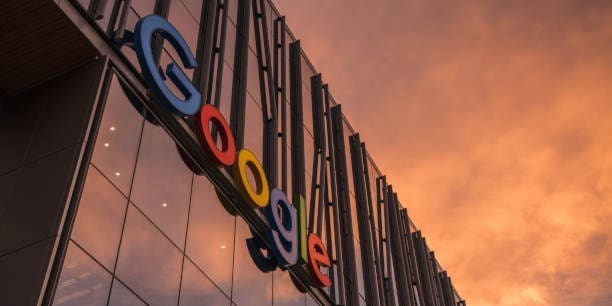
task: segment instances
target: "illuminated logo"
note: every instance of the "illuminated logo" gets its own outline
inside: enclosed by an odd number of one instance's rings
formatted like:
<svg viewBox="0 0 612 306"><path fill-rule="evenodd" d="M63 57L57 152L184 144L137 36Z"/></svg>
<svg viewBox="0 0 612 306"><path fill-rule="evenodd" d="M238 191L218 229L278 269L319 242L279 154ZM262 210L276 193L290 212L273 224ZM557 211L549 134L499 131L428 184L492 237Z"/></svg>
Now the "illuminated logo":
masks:
<svg viewBox="0 0 612 306"><path fill-rule="evenodd" d="M165 71L158 69L153 56L152 39L156 33L168 41L176 51L185 69L194 69L198 64L183 37L166 19L156 15L149 15L140 20L136 25L133 37L133 45L146 82L158 100L172 113L181 116L195 116L195 134L206 156L217 165L232 167L234 182L243 200L254 209L261 209L270 227L264 238L256 235L246 241L252 259L259 269L265 272L273 271L278 267L285 269L294 265L306 265L311 279L310 285L318 287L327 287L331 285L329 277L320 269L330 267L331 263L328 253L321 240L317 235L306 231L306 209L304 199L300 196L291 203L284 191L277 189L271 189L264 169L253 153L246 149L237 150L234 136L227 121L217 108L209 104L202 105L201 94L178 65L174 62L168 65ZM163 81L168 77L185 97L185 101L176 96ZM217 146L217 140L212 134L211 125L218 134L221 144ZM254 177L254 187L249 181L249 172Z"/></svg>

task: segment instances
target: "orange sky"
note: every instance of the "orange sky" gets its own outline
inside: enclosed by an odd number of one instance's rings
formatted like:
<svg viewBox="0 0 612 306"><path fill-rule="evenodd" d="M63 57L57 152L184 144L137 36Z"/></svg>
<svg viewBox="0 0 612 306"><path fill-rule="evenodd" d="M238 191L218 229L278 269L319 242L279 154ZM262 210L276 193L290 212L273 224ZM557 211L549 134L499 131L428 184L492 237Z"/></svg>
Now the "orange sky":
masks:
<svg viewBox="0 0 612 306"><path fill-rule="evenodd" d="M393 184L414 221L423 231L440 262L449 272L456 287L470 305L612 305L612 131L612 1L401 1L275 0L276 4L311 59L354 126L361 134L374 158ZM389 143L387 134L401 141Z"/></svg>

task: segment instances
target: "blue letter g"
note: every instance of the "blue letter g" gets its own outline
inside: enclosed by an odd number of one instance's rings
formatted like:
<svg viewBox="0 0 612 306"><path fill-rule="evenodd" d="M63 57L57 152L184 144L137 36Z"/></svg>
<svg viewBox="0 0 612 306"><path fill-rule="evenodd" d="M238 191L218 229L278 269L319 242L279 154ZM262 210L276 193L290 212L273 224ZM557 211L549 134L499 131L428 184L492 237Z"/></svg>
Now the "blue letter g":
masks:
<svg viewBox="0 0 612 306"><path fill-rule="evenodd" d="M173 113L180 116L185 115L193 115L198 112L202 104L200 92L195 88L189 79L185 74L174 62L169 64L166 69L166 73L168 76L186 98L184 101L178 98L166 85L156 66L152 48L152 39L154 34L158 33L169 42L174 47L180 58L185 68L191 69L197 66L196 60L184 39L172 25L165 19L157 15L148 15L139 21L135 26L134 41L134 47L143 75L149 86L158 99Z"/></svg>

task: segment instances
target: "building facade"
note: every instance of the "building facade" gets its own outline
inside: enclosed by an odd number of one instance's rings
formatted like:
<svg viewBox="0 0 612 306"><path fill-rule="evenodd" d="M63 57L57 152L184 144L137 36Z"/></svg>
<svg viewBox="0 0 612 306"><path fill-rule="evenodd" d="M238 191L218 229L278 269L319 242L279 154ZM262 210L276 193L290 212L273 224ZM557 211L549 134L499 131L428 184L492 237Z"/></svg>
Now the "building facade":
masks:
<svg viewBox="0 0 612 306"><path fill-rule="evenodd" d="M4 31L0 39L0 135L3 145L0 160L0 305L433 305L438 306L465 305L391 186L369 155L365 143L343 114L321 75L313 67L273 3L266 0L7 0L0 3L0 22ZM160 90L177 99L179 111L197 98L219 112L218 118L201 122L204 112L176 111ZM243 164L245 171L240 182L233 153L231 163L220 162L214 152L231 152L231 143L238 152L250 151L255 156ZM261 208L249 202L249 192L259 195L268 192L287 196L274 207L269 194ZM158 17L177 32L156 29L143 40L148 21ZM305 260L284 261L286 251L299 251ZM212 139L208 149L203 147L203 139ZM321 240L311 245L310 233ZM196 65L189 65L189 53Z"/></svg>

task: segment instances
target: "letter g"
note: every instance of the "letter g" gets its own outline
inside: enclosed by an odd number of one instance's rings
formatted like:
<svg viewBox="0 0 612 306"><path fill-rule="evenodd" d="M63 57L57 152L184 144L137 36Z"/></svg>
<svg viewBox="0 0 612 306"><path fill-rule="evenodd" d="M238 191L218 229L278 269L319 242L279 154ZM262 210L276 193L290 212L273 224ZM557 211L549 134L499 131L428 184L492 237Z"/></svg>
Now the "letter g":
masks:
<svg viewBox="0 0 612 306"><path fill-rule="evenodd" d="M180 116L187 115L193 115L198 112L202 104L200 92L195 88L189 79L181 69L174 62L169 64L166 69L166 73L168 76L186 98L184 101L178 98L166 85L162 76L158 70L156 65L151 45L154 33L158 33L169 42L174 47L180 58L185 68L192 69L197 66L196 60L184 39L174 27L165 19L157 15L148 15L142 19L136 24L134 36L134 47L143 75L149 86L161 103L173 113Z"/></svg>

